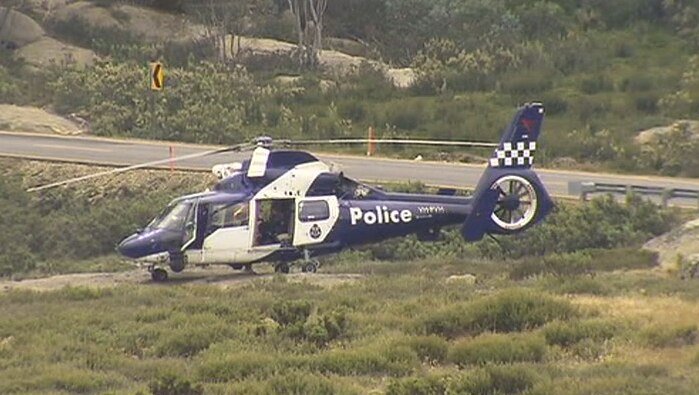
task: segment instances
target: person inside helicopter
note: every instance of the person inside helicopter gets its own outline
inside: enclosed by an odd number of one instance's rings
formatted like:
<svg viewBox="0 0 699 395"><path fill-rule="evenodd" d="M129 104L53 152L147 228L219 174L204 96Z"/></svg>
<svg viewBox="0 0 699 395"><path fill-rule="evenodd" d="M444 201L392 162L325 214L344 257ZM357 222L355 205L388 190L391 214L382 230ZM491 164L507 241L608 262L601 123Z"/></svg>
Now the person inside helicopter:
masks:
<svg viewBox="0 0 699 395"><path fill-rule="evenodd" d="M264 245L277 244L287 245L290 242L292 233L291 228L292 224L291 219L293 215L293 199L277 199L273 200L259 200L259 207L257 225L257 231L255 241L255 245L260 246Z"/></svg>

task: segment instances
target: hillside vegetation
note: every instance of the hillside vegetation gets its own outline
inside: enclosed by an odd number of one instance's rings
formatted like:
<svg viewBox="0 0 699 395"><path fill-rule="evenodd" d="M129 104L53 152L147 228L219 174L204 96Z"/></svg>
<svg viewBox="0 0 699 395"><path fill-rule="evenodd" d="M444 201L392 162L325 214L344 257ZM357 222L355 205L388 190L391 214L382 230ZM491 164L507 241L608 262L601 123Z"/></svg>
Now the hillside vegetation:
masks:
<svg viewBox="0 0 699 395"><path fill-rule="evenodd" d="M0 390L3 394L96 393L125 394L432 394L618 394L695 394L698 383L697 316L697 284L648 272L609 272L619 268L615 259L597 259L609 268L590 274L540 274L512 280L513 264L469 258L433 258L415 262L366 262L358 268L348 263L331 266L333 272L358 271L369 274L363 279L329 288L309 283L287 281L282 275L224 290L214 285L171 285L137 284L113 288L67 287L58 291L12 291L0 293L0 315L13 318L0 321ZM467 272L476 273L478 284L446 283L447 276Z"/></svg>
<svg viewBox="0 0 699 395"><path fill-rule="evenodd" d="M698 141L683 124L641 146L632 142L638 131L695 116L699 107L698 57L692 56L699 47L698 4L691 0L556 1L478 0L367 0L329 1L324 23L325 44L392 65L413 67L418 80L408 89L395 88L382 71L367 63L341 74L314 68L302 68L289 56L260 56L241 53L222 63L213 39L174 35L171 41L127 27L137 14L123 2L181 16L205 30L216 20L198 0L160 1L91 2L111 24L96 24L78 14L66 19L60 11L37 8L24 1L5 2L43 22L46 31L64 41L94 50L103 59L93 66L77 67L62 63L38 69L28 67L7 48L0 56L0 102L46 106L61 114L75 113L88 120L93 134L217 143L234 143L263 133L281 137L312 138L364 136L369 126L376 126L379 136L477 140L494 141L517 105L525 101L542 100L548 111L539 164L608 167L616 170L697 176ZM296 41L296 31L287 1L275 0L215 1L228 15L232 34ZM166 62L167 88L152 99L147 84L147 61L158 58ZM384 148L382 152L392 155L408 155ZM79 2L70 6L80 10L87 2Z"/></svg>

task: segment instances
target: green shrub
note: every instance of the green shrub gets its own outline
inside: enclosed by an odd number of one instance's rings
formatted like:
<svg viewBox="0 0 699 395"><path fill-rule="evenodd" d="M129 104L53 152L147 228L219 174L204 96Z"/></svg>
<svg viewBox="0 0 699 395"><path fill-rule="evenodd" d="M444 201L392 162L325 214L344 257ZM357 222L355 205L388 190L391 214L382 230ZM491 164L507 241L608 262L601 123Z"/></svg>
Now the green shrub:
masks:
<svg viewBox="0 0 699 395"><path fill-rule="evenodd" d="M684 324L682 325L669 326L667 325L656 325L645 329L640 332L640 338L645 345L656 348L673 347L681 347L695 344L697 337L698 329L696 324Z"/></svg>
<svg viewBox="0 0 699 395"><path fill-rule="evenodd" d="M589 251L593 264L593 269L597 271L610 271L628 269L649 269L658 266L658 253L653 251L636 248L617 248L615 249L595 249Z"/></svg>
<svg viewBox="0 0 699 395"><path fill-rule="evenodd" d="M610 339L616 334L617 330L616 326L606 321L600 320L588 320L584 321L554 322L547 325L542 329L547 343L551 345L558 345L564 347L569 347L582 341L582 340L589 339L596 342L600 342Z"/></svg>
<svg viewBox="0 0 699 395"><path fill-rule="evenodd" d="M446 359L449 348L447 341L440 337L435 335L429 335L427 336L412 336L401 339L397 342L397 346L406 346L413 350L422 361L429 363L440 363Z"/></svg>
<svg viewBox="0 0 699 395"><path fill-rule="evenodd" d="M554 278L546 278L542 281L539 282L541 287L548 292L560 294L580 294L603 295L609 295L616 291L613 286L611 286L602 279L598 277L589 277Z"/></svg>
<svg viewBox="0 0 699 395"><path fill-rule="evenodd" d="M549 71L543 70L518 70L503 77L501 81L501 91L507 93L515 95L531 95L540 93L549 90L552 86L552 79Z"/></svg>
<svg viewBox="0 0 699 395"><path fill-rule="evenodd" d="M455 344L449 351L449 361L463 367L470 365L484 365L490 363L541 362L544 358L546 354L546 345L544 341L541 337L531 334L512 335L498 334L485 334L475 338L463 340Z"/></svg>
<svg viewBox="0 0 699 395"><path fill-rule="evenodd" d="M306 371L292 370L282 374L274 375L267 380L264 392L270 394L289 395L312 394L324 395L347 394L354 394L356 392L347 388L327 377Z"/></svg>
<svg viewBox="0 0 699 395"><path fill-rule="evenodd" d="M592 259L589 254L578 252L566 254L553 254L542 257L535 257L527 258L522 261L513 264L514 267L509 271L509 277L514 280L520 280L537 275L548 274L560 277L567 276L574 276L591 273L592 269Z"/></svg>
<svg viewBox="0 0 699 395"><path fill-rule="evenodd" d="M386 391L386 395L442 395L446 393L448 381L441 377L430 375L426 376L412 376L407 378L391 381Z"/></svg>
<svg viewBox="0 0 699 395"><path fill-rule="evenodd" d="M286 326L297 324L303 324L311 314L312 308L311 304L307 301L288 301L279 301L274 304L271 309L271 318L281 325Z"/></svg>
<svg viewBox="0 0 699 395"><path fill-rule="evenodd" d="M546 294L519 289L512 289L479 299L473 302L460 304L434 313L430 313L419 322L419 326L428 334L436 334L452 337L464 334L476 334L488 331L497 332L509 332L526 330L538 327L546 323L557 319L564 320L577 316L577 311L570 302L552 297Z"/></svg>
<svg viewBox="0 0 699 395"><path fill-rule="evenodd" d="M252 352L243 352L225 355L217 354L211 354L207 351L206 355L197 368L197 377L202 381L223 382L233 380L239 380L254 376L263 378L267 376L272 372L279 371L286 367L288 361L284 360L278 355L266 353Z"/></svg>
<svg viewBox="0 0 699 395"><path fill-rule="evenodd" d="M186 357L190 357L209 347L213 343L221 339L225 332L221 325L212 325L210 328L202 327L198 326L188 326L170 331L160 337L154 346L155 354L159 356Z"/></svg>
<svg viewBox="0 0 699 395"><path fill-rule="evenodd" d="M583 93L588 94L594 94L602 92L612 91L614 87L613 81L606 76L602 74L597 74L588 78L584 78L581 82L580 89Z"/></svg>
<svg viewBox="0 0 699 395"><path fill-rule="evenodd" d="M337 310L332 312L309 317L303 326L301 337L320 346L341 338L347 331L349 322L345 310Z"/></svg>
<svg viewBox="0 0 699 395"><path fill-rule="evenodd" d="M497 365L495 366L487 366L483 368L472 370L457 377L449 383L448 393L478 395L511 394L519 394L533 387L537 380L537 375L534 369L525 365Z"/></svg>
<svg viewBox="0 0 699 395"><path fill-rule="evenodd" d="M333 373L345 376L350 375L360 375L377 374L393 376L402 376L410 373L420 365L420 361L416 353L405 345L396 347L375 347L357 348L345 350L331 350L312 358L311 364L314 369L322 373Z"/></svg>
<svg viewBox="0 0 699 395"><path fill-rule="evenodd" d="M149 383L149 391L154 395L201 395L204 393L203 388L200 384L191 384L188 380L180 378L173 374L159 378L157 381Z"/></svg>
<svg viewBox="0 0 699 395"><path fill-rule="evenodd" d="M512 268L509 272L509 277L514 280L519 280L538 275L552 275L558 277L573 277L586 274L592 274L599 271L611 271L625 269L647 269L657 266L657 253L651 251L635 248L619 248L615 249L595 249L563 254L552 254L541 257L529 257L512 264Z"/></svg>

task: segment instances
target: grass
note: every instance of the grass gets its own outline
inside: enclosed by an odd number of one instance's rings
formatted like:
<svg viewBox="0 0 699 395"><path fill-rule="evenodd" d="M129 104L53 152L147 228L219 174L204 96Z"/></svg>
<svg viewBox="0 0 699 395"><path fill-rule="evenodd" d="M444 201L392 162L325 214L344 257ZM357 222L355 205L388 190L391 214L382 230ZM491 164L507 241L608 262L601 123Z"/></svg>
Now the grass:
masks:
<svg viewBox="0 0 699 395"><path fill-rule="evenodd" d="M70 287L55 291L10 291L0 294L0 315L13 318L0 321L0 393L152 393L183 388L208 394L241 393L364 393L375 391L392 394L463 393L635 393L625 388L647 388L646 394L663 393L665 384L678 394L689 394L699 381L693 373L697 367L695 342L697 301L677 295L643 295L631 287L635 280L622 272L606 273L609 281L629 284L624 290L609 295L577 294L556 297L543 289L547 276L517 282L506 277L507 263L492 261L493 271L480 273L478 285L468 288L445 282L457 262L424 261L404 264L372 263L386 267L350 283L328 287L287 281L282 277L253 281L236 287L182 283L170 286L128 285L102 289ZM651 282L658 288L676 280L656 275ZM357 264L340 263L333 267L339 273ZM474 263L463 261L465 269Z"/></svg>

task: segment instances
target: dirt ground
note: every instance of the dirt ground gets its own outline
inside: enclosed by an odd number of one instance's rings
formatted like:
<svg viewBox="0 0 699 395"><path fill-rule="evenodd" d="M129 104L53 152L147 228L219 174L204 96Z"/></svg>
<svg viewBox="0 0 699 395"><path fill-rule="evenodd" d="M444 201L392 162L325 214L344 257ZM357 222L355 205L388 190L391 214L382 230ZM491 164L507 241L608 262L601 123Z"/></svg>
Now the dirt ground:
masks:
<svg viewBox="0 0 699 395"><path fill-rule="evenodd" d="M218 286L224 289L241 286L256 281L274 281L276 274L272 273L270 265L260 265L255 267L254 272L236 271L226 266L215 266L187 269L180 273L171 273L168 282L156 283L151 280L150 275L145 269L136 269L124 272L110 273L86 273L59 275L49 277L16 281L8 280L0 281L0 293L12 290L51 291L67 287L109 288L127 284L133 284L147 286L175 286L189 284L209 284ZM364 276L356 274L291 273L283 276L288 282L303 283L329 288L344 284L356 282Z"/></svg>

